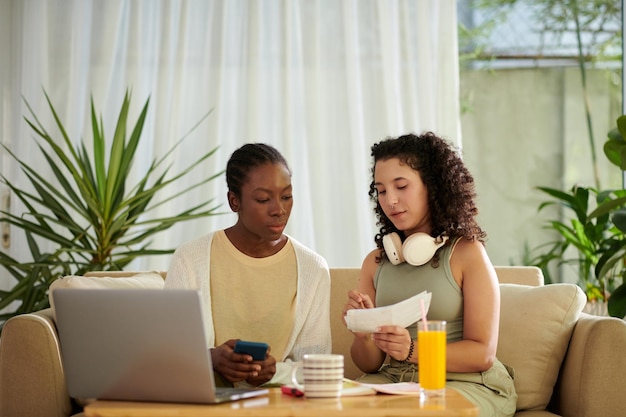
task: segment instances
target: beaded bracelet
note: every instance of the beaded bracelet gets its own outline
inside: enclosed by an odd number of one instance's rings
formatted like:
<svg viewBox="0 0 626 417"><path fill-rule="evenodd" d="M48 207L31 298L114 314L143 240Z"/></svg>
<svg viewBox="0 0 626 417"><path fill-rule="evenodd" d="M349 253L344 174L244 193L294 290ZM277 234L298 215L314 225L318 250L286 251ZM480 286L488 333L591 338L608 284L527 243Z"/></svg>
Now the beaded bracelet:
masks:
<svg viewBox="0 0 626 417"><path fill-rule="evenodd" d="M414 350L414 340L411 340L410 345L409 352L406 358L403 362L408 363L409 361L409 360L413 354Z"/></svg>

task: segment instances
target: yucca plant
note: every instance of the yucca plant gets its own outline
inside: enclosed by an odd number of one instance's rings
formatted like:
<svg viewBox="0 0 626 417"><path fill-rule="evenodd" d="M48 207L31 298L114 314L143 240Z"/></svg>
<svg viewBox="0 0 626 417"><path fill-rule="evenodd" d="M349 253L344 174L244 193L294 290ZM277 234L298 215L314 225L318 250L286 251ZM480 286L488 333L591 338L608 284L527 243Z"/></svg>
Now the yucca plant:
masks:
<svg viewBox="0 0 626 417"><path fill-rule="evenodd" d="M170 174L171 164L167 160L189 134L180 139L162 158L154 160L138 182L129 185L130 172L141 136L149 105L147 100L128 137L127 130L131 94L127 91L122 103L110 146L107 142L102 119L98 117L92 98L91 107L92 140L90 153L82 140L75 143L71 141L49 97L43 91L60 137L53 137L38 119L29 104L25 101L30 114L25 120L35 133L34 137L54 177L55 182L40 173L8 148L4 147L20 166L30 183L29 189L21 187L2 176L2 181L26 208L25 213L17 214L1 211L0 221L24 232L33 259L24 263L0 251L0 264L17 282L9 291L0 291L0 310L18 304L14 310L0 315L0 320L4 321L14 315L38 310L48 306L47 288L56 279L67 274L82 274L94 270L121 270L137 257L170 254L175 248L151 249L151 238L177 223L219 214L212 198L167 217L150 217L151 211L200 187L221 175L223 171L196 180L182 190L177 187L178 181L214 154L217 148L209 150L180 172ZM54 249L49 252L40 251L42 241ZM209 112L198 123L209 117Z"/></svg>

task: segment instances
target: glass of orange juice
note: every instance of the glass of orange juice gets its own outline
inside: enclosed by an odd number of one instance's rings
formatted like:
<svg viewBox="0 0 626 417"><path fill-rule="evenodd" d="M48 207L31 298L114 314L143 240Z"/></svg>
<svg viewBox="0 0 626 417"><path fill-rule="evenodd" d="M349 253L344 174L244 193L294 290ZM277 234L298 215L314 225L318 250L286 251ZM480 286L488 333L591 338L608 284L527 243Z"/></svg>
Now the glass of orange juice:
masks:
<svg viewBox="0 0 626 417"><path fill-rule="evenodd" d="M418 335L417 339L418 345L419 381L422 396L429 397L443 396L445 392L446 372L446 322L434 320L422 320L418 322Z"/></svg>

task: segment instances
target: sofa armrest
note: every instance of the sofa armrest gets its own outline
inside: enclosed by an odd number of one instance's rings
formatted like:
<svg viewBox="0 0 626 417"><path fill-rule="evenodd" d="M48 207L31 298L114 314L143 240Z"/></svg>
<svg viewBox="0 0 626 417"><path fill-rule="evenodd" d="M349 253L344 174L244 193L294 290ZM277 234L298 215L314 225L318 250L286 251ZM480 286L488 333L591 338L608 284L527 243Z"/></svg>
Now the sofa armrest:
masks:
<svg viewBox="0 0 626 417"><path fill-rule="evenodd" d="M68 417L73 410L67 391L61 360L58 337L50 308L35 313L18 315L10 319L5 323L0 339L0 415L16 417L46 416L53 417Z"/></svg>
<svg viewBox="0 0 626 417"><path fill-rule="evenodd" d="M569 346L556 387L552 405L556 412L564 417L579 417L590 416L619 417L624 416L624 389L622 381L626 373L626 322L621 319L588 315L582 312L573 330Z"/></svg>

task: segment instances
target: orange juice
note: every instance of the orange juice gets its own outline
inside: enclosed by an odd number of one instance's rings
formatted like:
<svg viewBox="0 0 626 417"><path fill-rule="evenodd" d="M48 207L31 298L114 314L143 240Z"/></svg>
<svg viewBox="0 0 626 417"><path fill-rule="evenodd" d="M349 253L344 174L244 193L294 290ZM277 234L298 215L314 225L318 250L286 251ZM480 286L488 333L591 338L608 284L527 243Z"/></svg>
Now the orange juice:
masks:
<svg viewBox="0 0 626 417"><path fill-rule="evenodd" d="M446 339L445 322L437 321L428 321L428 328L433 330L423 330L423 322L418 322L418 351L419 373L419 382L422 389L427 394L442 394L445 387L446 369Z"/></svg>

